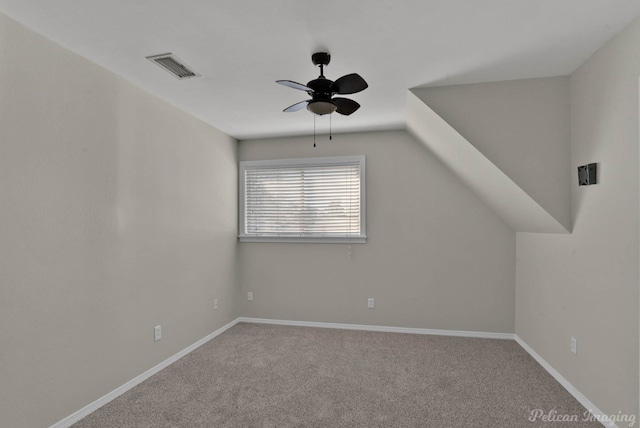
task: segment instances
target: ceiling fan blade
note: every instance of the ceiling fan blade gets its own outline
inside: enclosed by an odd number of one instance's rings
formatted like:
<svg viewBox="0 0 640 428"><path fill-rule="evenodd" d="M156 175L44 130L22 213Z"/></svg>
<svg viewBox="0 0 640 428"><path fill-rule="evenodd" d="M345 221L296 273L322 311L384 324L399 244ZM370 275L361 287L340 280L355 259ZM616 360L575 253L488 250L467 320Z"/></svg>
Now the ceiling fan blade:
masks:
<svg viewBox="0 0 640 428"><path fill-rule="evenodd" d="M307 86L290 80L277 80L276 83L295 89L313 93L313 90Z"/></svg>
<svg viewBox="0 0 640 428"><path fill-rule="evenodd" d="M350 99L338 97L331 100L337 107L337 112L344 115L349 115L351 114L360 108L360 104Z"/></svg>
<svg viewBox="0 0 640 428"><path fill-rule="evenodd" d="M302 101L290 106L283 110L283 112L294 112L306 107L311 100L304 100L306 101Z"/></svg>
<svg viewBox="0 0 640 428"><path fill-rule="evenodd" d="M331 87L332 93L343 94L351 94L359 92L367 88L369 86L364 79L356 73L352 73L341 77L334 82Z"/></svg>

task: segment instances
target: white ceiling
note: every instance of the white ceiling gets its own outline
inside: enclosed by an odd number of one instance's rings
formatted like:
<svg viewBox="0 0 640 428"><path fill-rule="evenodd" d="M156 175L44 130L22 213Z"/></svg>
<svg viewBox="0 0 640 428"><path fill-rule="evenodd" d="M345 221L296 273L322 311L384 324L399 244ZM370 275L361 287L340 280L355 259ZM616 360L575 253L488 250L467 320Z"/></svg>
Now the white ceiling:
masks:
<svg viewBox="0 0 640 428"><path fill-rule="evenodd" d="M285 107L307 98L306 93L273 83L280 78L305 83L319 75L309 58L314 51L325 50L332 54L331 64L324 71L331 80L352 72L359 73L369 84L368 90L351 96L363 106L351 116L332 115L333 132L401 128L404 124L406 89L426 85L442 85L562 75L570 74L611 37L640 15L640 0L273 0L269 1L247 0L223 1L207 0L0 0L1 12L238 139L307 134L313 132L313 115L305 110L283 114ZM169 52L174 54L203 77L178 80L147 60L146 56ZM318 132L328 131L329 118L317 117Z"/></svg>

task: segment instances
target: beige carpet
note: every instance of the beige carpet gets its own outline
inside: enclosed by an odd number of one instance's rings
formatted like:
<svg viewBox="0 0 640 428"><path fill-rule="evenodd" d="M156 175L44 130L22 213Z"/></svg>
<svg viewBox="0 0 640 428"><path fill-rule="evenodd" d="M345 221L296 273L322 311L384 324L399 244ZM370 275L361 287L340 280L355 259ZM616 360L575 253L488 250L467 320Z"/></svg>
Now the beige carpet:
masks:
<svg viewBox="0 0 640 428"><path fill-rule="evenodd" d="M603 427L599 422L583 422L585 409L514 341L339 330L240 323L77 423L74 427L419 427ZM532 411L537 409L545 415L555 415L556 422L543 421L540 416L531 422ZM559 417L579 419L579 422L559 422Z"/></svg>

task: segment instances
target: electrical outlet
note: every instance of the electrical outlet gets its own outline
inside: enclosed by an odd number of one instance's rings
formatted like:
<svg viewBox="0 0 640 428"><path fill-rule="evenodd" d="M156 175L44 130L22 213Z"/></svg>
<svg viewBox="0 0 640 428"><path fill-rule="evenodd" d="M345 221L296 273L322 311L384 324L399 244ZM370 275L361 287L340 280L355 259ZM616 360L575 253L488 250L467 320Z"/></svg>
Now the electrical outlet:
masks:
<svg viewBox="0 0 640 428"><path fill-rule="evenodd" d="M368 298L368 308L374 308L374 298Z"/></svg>
<svg viewBox="0 0 640 428"><path fill-rule="evenodd" d="M162 336L161 325L158 325L154 327L154 341L156 341L156 342L160 340Z"/></svg>
<svg viewBox="0 0 640 428"><path fill-rule="evenodd" d="M216 310L218 309L218 299L214 299L213 304L213 309Z"/></svg>
<svg viewBox="0 0 640 428"><path fill-rule="evenodd" d="M577 354L577 338L572 336L571 339L571 352L575 354Z"/></svg>
<svg viewBox="0 0 640 428"><path fill-rule="evenodd" d="M253 294L252 292L248 292L247 295L248 302L249 301L253 301Z"/></svg>

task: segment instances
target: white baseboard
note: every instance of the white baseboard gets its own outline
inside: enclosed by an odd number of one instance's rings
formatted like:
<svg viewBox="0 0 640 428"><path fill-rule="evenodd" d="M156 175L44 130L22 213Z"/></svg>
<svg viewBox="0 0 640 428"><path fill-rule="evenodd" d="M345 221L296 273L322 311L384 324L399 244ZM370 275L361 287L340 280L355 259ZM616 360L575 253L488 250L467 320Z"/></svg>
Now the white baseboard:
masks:
<svg viewBox="0 0 640 428"><path fill-rule="evenodd" d="M525 342L518 335L514 335L515 341L524 349L558 382L581 404L593 415L595 420L600 421L604 426L612 428L619 428L612 421L585 396L566 379L545 360L538 354Z"/></svg>
<svg viewBox="0 0 640 428"><path fill-rule="evenodd" d="M238 323L240 319L236 319L196 342L133 379L102 397L79 410L71 415L52 425L50 428L67 428L134 387L191 352L232 327Z"/></svg>
<svg viewBox="0 0 640 428"><path fill-rule="evenodd" d="M417 334L428 335L454 336L476 338L503 339L514 339L514 333L508 333L483 332L473 331L444 330L432 329L415 328L365 325L317 322L282 320L240 317L239 322L296 326L325 328L370 331Z"/></svg>

